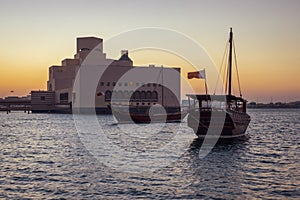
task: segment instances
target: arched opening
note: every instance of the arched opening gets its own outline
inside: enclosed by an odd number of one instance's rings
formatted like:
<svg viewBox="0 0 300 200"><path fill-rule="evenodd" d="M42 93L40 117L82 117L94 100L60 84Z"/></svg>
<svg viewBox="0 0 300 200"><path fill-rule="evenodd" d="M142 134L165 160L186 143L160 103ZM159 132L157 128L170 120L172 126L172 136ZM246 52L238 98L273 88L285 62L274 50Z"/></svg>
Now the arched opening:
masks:
<svg viewBox="0 0 300 200"><path fill-rule="evenodd" d="M114 99L114 101L119 101L120 100L122 96L122 92L120 91L115 91L114 89L113 94L113 96L112 96Z"/></svg>
<svg viewBox="0 0 300 200"><path fill-rule="evenodd" d="M154 102L157 102L158 100L158 95L157 91L153 91L152 94L152 98Z"/></svg>
<svg viewBox="0 0 300 200"><path fill-rule="evenodd" d="M133 96L133 100L136 101L140 101L141 95L139 91L135 91L132 96Z"/></svg>
<svg viewBox="0 0 300 200"><path fill-rule="evenodd" d="M146 100L146 92L144 91L142 91L140 97L141 100L144 101Z"/></svg>
<svg viewBox="0 0 300 200"><path fill-rule="evenodd" d="M123 92L121 91L117 91L117 99L119 100L123 99Z"/></svg>
<svg viewBox="0 0 300 200"><path fill-rule="evenodd" d="M151 101L152 99L152 92L151 91L147 91L146 94L146 99L147 101Z"/></svg>
<svg viewBox="0 0 300 200"><path fill-rule="evenodd" d="M107 101L111 101L112 92L109 90L108 89L105 93L105 99L106 103Z"/></svg>
<svg viewBox="0 0 300 200"><path fill-rule="evenodd" d="M129 91L125 90L123 93L123 98L127 100L129 97Z"/></svg>

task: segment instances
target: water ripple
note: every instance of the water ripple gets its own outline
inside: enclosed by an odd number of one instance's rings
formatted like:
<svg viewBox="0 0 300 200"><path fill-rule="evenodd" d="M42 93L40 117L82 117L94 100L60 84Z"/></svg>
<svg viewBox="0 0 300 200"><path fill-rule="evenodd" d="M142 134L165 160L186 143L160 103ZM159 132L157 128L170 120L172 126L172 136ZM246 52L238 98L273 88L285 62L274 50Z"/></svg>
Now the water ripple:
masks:
<svg viewBox="0 0 300 200"><path fill-rule="evenodd" d="M180 159L170 165L160 169L153 173L134 174L124 173L108 168L96 160L85 148L78 137L74 123L71 115L13 113L9 114L0 113L0 198L9 199L127 199L137 198L142 199L152 198L157 199L259 199L300 199L300 173L300 122L300 110L277 110L250 110L252 121L248 130L250 137L225 143L218 143L212 151L203 159L199 159L198 154L202 142L196 139L192 141ZM137 132L128 134L120 132L110 116L99 116L99 120L110 130L110 139L120 139L115 143L124 148L133 151L145 151L158 148L165 143L175 130L170 126L166 127L157 135L152 135L150 141L145 138L139 138ZM182 134L190 133L192 129L186 128Z"/></svg>

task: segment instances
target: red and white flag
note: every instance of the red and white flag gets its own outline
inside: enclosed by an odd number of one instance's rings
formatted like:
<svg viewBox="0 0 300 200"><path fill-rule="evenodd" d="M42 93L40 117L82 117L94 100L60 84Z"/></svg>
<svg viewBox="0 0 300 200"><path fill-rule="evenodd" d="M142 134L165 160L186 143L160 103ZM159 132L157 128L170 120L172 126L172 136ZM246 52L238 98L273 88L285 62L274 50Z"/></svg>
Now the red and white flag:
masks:
<svg viewBox="0 0 300 200"><path fill-rule="evenodd" d="M97 96L104 96L104 93L100 91L100 92L97 93Z"/></svg>
<svg viewBox="0 0 300 200"><path fill-rule="evenodd" d="M206 79L206 76L205 69L202 70L194 72L188 72L188 79L198 78L199 79Z"/></svg>

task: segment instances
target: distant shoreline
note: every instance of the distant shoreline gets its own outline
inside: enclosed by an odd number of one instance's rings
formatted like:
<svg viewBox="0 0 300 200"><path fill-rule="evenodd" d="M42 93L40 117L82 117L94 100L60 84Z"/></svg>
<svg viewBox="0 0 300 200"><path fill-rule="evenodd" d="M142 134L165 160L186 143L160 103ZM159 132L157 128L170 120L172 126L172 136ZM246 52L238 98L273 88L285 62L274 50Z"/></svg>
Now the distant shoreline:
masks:
<svg viewBox="0 0 300 200"><path fill-rule="evenodd" d="M251 108L255 109L259 108L274 109L278 108L283 109L287 109L292 108L290 109L300 108L300 101L293 101L295 102L291 102L285 103L280 102L272 103L274 102L268 103L267 104L261 103L251 102L247 104L247 108Z"/></svg>
<svg viewBox="0 0 300 200"><path fill-rule="evenodd" d="M259 109L272 110L279 109L283 109L287 110L288 109L300 109L300 107L280 107L282 108L276 107L258 107L260 108L255 107L257 108L249 107L246 109L252 109L250 110L254 109L253 110Z"/></svg>

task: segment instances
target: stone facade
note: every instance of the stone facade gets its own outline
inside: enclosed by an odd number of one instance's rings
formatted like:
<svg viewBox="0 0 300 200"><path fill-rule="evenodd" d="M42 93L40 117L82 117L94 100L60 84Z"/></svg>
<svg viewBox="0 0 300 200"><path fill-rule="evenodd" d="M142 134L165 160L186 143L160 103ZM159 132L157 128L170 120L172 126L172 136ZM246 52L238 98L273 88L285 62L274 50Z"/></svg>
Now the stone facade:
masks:
<svg viewBox="0 0 300 200"><path fill-rule="evenodd" d="M73 90L73 85L78 71L81 65L89 53L95 48L100 61L99 66L100 68L102 63L110 63L107 68L99 79L95 96L95 107L98 113L109 113L107 106L111 102L112 98L114 102L120 102L128 100L131 105L149 105L160 104L169 109L179 109L180 105L180 68L175 68L157 67L150 65L146 67L144 66L133 66L133 61L129 58L128 51L122 51L119 60L108 59L103 51L103 41L101 38L91 37L82 37L77 39L76 53L73 58L67 58L62 61L60 66L51 66L49 69L49 79L47 82L47 91L50 95L54 94L54 103L56 106L60 104L65 105L71 105L75 97ZM126 79L126 81L121 82L123 76L129 74L133 70L140 75L138 76L133 76ZM154 81L148 82L144 80L148 77L153 77Z"/></svg>

